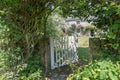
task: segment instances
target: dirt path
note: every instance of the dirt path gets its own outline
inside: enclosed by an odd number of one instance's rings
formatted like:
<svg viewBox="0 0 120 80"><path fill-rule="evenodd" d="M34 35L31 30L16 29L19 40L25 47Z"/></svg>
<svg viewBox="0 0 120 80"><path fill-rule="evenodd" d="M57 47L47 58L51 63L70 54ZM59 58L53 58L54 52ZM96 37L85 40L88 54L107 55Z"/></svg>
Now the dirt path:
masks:
<svg viewBox="0 0 120 80"><path fill-rule="evenodd" d="M70 65L69 65L58 68L51 71L49 76L47 80L66 80L68 76L72 73L72 70L74 70L81 66L85 65L86 64L88 63L84 61L80 61L76 63L71 67Z"/></svg>
<svg viewBox="0 0 120 80"><path fill-rule="evenodd" d="M66 79L68 75L64 74L56 74L54 75L47 80L66 80Z"/></svg>
<svg viewBox="0 0 120 80"><path fill-rule="evenodd" d="M52 69L51 74L48 78L48 80L66 80L66 79L72 71L69 65L68 66L64 66L53 70Z"/></svg>

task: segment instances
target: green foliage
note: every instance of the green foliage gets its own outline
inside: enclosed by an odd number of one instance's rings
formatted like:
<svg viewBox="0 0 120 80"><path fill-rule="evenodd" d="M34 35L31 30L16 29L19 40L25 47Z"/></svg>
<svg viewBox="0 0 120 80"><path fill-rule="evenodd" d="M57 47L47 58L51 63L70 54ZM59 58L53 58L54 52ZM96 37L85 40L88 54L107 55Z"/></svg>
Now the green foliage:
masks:
<svg viewBox="0 0 120 80"><path fill-rule="evenodd" d="M59 14L55 13L54 13L48 18L47 23L46 27L47 25L46 32L47 37L58 37L62 35L63 35L63 33L61 29L61 27L62 25L61 26L60 21L61 21L65 20L63 19L62 18ZM66 23L64 22L61 23L64 24ZM55 9L55 11L56 11L56 10Z"/></svg>
<svg viewBox="0 0 120 80"><path fill-rule="evenodd" d="M118 50L120 46L119 45L118 43L120 43L119 20L120 11L119 6L119 1L109 0L111 1L100 0L102 1L96 0L79 0L81 1L75 0L49 0L51 1L45 0L1 0L0 5L0 48L2 52L0 53L4 53L0 58L1 61L0 66L3 76L2 78L6 78L8 80L12 79L17 80L23 79L30 80L35 80L40 78L41 76L41 70L37 61L41 60L37 58L36 58L35 63L33 58L34 58L35 53L36 53L38 57L40 51L39 47L41 48L41 44L39 44L41 38L46 35L51 36L58 36L58 35L57 31L61 31L56 27L60 24L56 24L54 20L53 22L49 17L54 10L58 7L60 8L59 13L66 17L66 16L70 15L71 16L75 16L86 19L86 20L90 21L92 20L88 20L88 17L93 16L98 19L92 19L96 25L101 27L107 26L107 29L109 26L110 32L107 37L110 44L113 49ZM108 75L114 76L113 72L107 72L110 73L106 75L110 76ZM99 74L104 74L104 72L100 72L102 73L96 73ZM112 79L111 77L108 78ZM62 21L62 20L63 19L59 20ZM119 78L119 76L116 77Z"/></svg>
<svg viewBox="0 0 120 80"><path fill-rule="evenodd" d="M89 25L84 28L87 30L97 30L97 28L96 27L92 25Z"/></svg>
<svg viewBox="0 0 120 80"><path fill-rule="evenodd" d="M89 53L89 48L79 47L78 50L78 56L79 60L81 60L88 61L89 59L90 54Z"/></svg>
<svg viewBox="0 0 120 80"><path fill-rule="evenodd" d="M6 70L7 66L5 64L6 58L6 54L4 50L3 52L0 48L0 77L1 75L0 80L4 80L4 79L6 75Z"/></svg>
<svg viewBox="0 0 120 80"><path fill-rule="evenodd" d="M119 24L120 20L116 20L114 24L111 26L110 30L106 36L105 35L106 40L105 43L105 47L106 51L109 51L111 53L116 54L114 53L119 54L120 42L120 30L119 32L120 26L119 28L120 22Z"/></svg>
<svg viewBox="0 0 120 80"><path fill-rule="evenodd" d="M13 23L8 22L4 19L1 16L0 19L0 77L1 75L0 80L21 80L19 79L28 80L33 80L40 79L43 75L42 70L40 64L40 56L37 55L39 55L37 51L39 50L36 49L34 50L34 47L36 43L34 43L33 36L35 40L36 40L35 36L31 35L31 33L29 32L25 35L18 26L17 26ZM28 44L28 50L30 51L28 56L29 56L30 60L29 58L29 63L26 63L26 51L27 47L26 44ZM34 51L34 55L33 54ZM21 73L22 71L22 75Z"/></svg>
<svg viewBox="0 0 120 80"><path fill-rule="evenodd" d="M40 63L41 57L38 53L42 52L40 50L41 46L40 41L43 36L44 35L48 37L54 36L58 36L60 31L57 26L58 26L58 24L54 22L56 21L49 18L49 17L56 7L62 2L61 0L53 1L48 2L48 0L41 0L43 1L38 0L32 1L34 0L27 0L23 1L19 0L11 0L13 1L5 0L1 0L0 3L0 47L1 51L4 51L5 57L0 57L0 60L4 60L5 61L1 61L0 67L1 71L2 74L0 74L0 76L2 75L3 77L1 78L5 78L7 80L21 80L19 79L28 80L36 80L41 78L42 71Z"/></svg>
<svg viewBox="0 0 120 80"><path fill-rule="evenodd" d="M115 62L113 62L109 60L104 60L102 61L97 61L90 63L82 68L77 68L79 69L75 70L75 72L68 77L67 80L74 80L72 79L81 80L119 80L120 78L120 74L119 76L120 72L120 62L119 61Z"/></svg>
<svg viewBox="0 0 120 80"><path fill-rule="evenodd" d="M42 68L40 66L40 62L39 57L41 57L36 55L36 54L30 58L29 62L28 64L24 63L18 62L18 56L16 59L15 55L12 54L14 58L9 59L10 57L9 58L6 52L7 51L2 51L1 49L0 54L0 77L1 75L0 80L21 80L19 79L24 80L37 80L41 79L44 75L42 71Z"/></svg>
<svg viewBox="0 0 120 80"><path fill-rule="evenodd" d="M44 76L42 72L42 68L40 67L39 56L35 55L31 58L30 59L28 63L28 65L27 63L23 69L19 71L20 79L25 80L38 80L42 78Z"/></svg>

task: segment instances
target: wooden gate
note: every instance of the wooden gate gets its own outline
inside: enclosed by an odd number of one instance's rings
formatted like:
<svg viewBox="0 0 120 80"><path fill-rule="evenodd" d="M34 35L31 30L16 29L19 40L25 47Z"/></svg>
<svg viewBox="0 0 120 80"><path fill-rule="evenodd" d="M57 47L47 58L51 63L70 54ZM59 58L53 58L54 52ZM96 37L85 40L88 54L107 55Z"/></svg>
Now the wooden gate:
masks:
<svg viewBox="0 0 120 80"><path fill-rule="evenodd" d="M51 56L51 69L52 69L62 66L72 63L78 61L77 51L77 47L78 43L77 40L77 36L62 36L64 37L54 38L56 39L51 38L50 40L50 44Z"/></svg>

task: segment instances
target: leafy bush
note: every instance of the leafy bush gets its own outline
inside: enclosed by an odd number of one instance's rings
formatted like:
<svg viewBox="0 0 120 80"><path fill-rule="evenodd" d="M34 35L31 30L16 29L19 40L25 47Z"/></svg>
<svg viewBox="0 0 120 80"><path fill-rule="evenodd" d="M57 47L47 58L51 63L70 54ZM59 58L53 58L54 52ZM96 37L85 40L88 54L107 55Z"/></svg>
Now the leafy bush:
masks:
<svg viewBox="0 0 120 80"><path fill-rule="evenodd" d="M113 18L114 23L113 21L110 26L108 28L109 31L105 37L106 38L105 43L105 51L107 51L109 53L120 55L120 49L119 51L120 47L120 28L119 24L120 26L120 21L119 16L120 18L120 12L119 14L120 10L120 6L117 6L116 10L113 10L117 12L116 13L118 17L118 18L114 20Z"/></svg>
<svg viewBox="0 0 120 80"><path fill-rule="evenodd" d="M74 71L73 74L72 74L66 79L69 80L120 80L120 62L118 61L114 63L113 62L109 60L107 61L108 60L104 60L102 61L96 61L92 63L89 63L91 64L84 66L82 69L81 67Z"/></svg>
<svg viewBox="0 0 120 80"><path fill-rule="evenodd" d="M115 54L116 52L117 55L120 54L119 52L120 44L120 30L119 32L120 26L119 28L120 22L119 24L120 20L117 20L114 25L112 25L110 32L109 31L107 35L106 36L105 44L104 48L105 46L105 51L106 51L110 53Z"/></svg>
<svg viewBox="0 0 120 80"><path fill-rule="evenodd" d="M5 76L6 75L5 72L6 67L5 62L6 57L4 51L3 52L0 48L0 77L1 75L0 80L4 80L3 79Z"/></svg>
<svg viewBox="0 0 120 80"><path fill-rule="evenodd" d="M39 57L37 55L31 58L30 59L28 63L24 68L22 68L24 69L19 72L20 76L20 79L25 80L38 80L43 77L42 69L41 69L39 61Z"/></svg>
<svg viewBox="0 0 120 80"><path fill-rule="evenodd" d="M17 62L13 60L15 62L11 62L11 66L9 62L12 60L8 61L7 55L6 57L6 52L1 50L0 53L0 77L1 75L0 80L40 80L44 75L42 72L42 70L40 66L40 62L39 57L41 56L37 56L35 53L34 56L32 56L27 64L25 63L21 63L14 65L16 64L13 64Z"/></svg>
<svg viewBox="0 0 120 80"><path fill-rule="evenodd" d="M54 17L55 15L57 16L57 18L61 18L58 16L55 13L54 16L52 15L48 18L48 20L47 20L47 25L46 26L48 27L46 28L46 34L48 37L57 37L64 34L63 33L60 27L61 26L60 23L58 21L56 21L56 19L54 19ZM61 20L61 19L60 19ZM64 23L65 24L65 23Z"/></svg>

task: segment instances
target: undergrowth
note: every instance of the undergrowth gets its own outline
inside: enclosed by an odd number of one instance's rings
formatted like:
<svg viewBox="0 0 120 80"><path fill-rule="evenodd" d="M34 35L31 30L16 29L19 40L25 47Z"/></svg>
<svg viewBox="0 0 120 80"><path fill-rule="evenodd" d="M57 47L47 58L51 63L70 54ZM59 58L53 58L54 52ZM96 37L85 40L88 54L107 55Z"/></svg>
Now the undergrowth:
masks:
<svg viewBox="0 0 120 80"><path fill-rule="evenodd" d="M44 73L42 71L42 67L41 69L40 63L39 56L36 55L36 54L30 58L28 63L22 63L22 62L14 67L14 66L9 67L8 64L8 62L5 62L9 60L6 59L8 59L6 55L5 51L2 51L1 49L0 54L0 77L1 75L0 80L39 80L44 77ZM10 64L13 64L11 63L9 61L9 65Z"/></svg>
<svg viewBox="0 0 120 80"><path fill-rule="evenodd" d="M91 61L90 63L89 61L89 64L82 67L80 67L72 72L67 79L68 80L120 80L120 60L119 56L113 55L105 55L102 57L99 58L101 59Z"/></svg>

